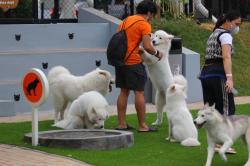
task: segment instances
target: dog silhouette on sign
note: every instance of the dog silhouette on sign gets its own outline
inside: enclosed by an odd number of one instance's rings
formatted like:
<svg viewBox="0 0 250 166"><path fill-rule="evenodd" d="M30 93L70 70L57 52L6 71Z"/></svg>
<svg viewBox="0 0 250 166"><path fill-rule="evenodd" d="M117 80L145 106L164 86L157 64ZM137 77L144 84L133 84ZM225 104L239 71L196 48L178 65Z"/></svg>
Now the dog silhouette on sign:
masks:
<svg viewBox="0 0 250 166"><path fill-rule="evenodd" d="M27 91L29 96L33 95L31 93L32 90L35 97L36 95L36 88L39 82L40 82L38 78L35 79L35 80L29 83L26 89L26 91Z"/></svg>

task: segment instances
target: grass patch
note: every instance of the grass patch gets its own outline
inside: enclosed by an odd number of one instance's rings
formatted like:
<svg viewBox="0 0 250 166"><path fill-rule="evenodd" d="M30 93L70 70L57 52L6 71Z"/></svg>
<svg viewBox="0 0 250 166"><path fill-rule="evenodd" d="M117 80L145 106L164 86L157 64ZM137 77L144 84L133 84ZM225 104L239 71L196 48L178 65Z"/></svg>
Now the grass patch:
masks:
<svg viewBox="0 0 250 166"><path fill-rule="evenodd" d="M130 148L121 149L105 151L91 150L84 150L64 148L40 147L42 146L34 147L22 141L25 133L31 132L31 122L13 123L9 124L5 123L0 124L0 131L1 135L0 139L0 143L5 144L9 144L27 147L36 149L59 155L68 156L98 166L128 166L126 165L135 166L141 165L148 166L154 166L167 165L171 166L175 165L180 166L199 166L205 164L207 152L206 153L207 143L205 129L199 129L199 139L202 145L201 146L192 148L184 147L176 143L171 143L165 140L168 131L166 118L162 126L160 127L158 132L152 133L138 133L134 130L134 137L135 141L134 145ZM232 146L239 152L235 155L227 155L229 160L227 164L222 161L216 153L213 163L214 166L222 166L226 165L228 166L243 165L247 160L247 147L239 140ZM245 114L250 115L250 104L237 105L237 114ZM52 130L56 128L51 127L52 121L43 121L39 123L39 131ZM116 116L112 116L106 122L106 128L115 128L117 121ZM137 119L136 115L129 115L127 118L128 123L134 126L137 126ZM157 115L153 113L147 115L147 122L150 123L154 121ZM197 111L192 111L194 117L196 117Z"/></svg>
<svg viewBox="0 0 250 166"><path fill-rule="evenodd" d="M206 42L208 38L212 31L206 29L201 26L196 24L193 20L189 19L181 19L179 20L167 20L159 22L155 22L153 27L156 31L156 29L162 29L170 33L182 38L183 46L192 50L200 54L201 62L201 67L204 63L204 58L205 54ZM234 85L239 92L239 96L245 96L250 95L250 79L249 75L250 71L250 58L249 54L250 50L250 22L244 22L240 28L240 33L234 36L234 45L235 53L233 59L233 65Z"/></svg>

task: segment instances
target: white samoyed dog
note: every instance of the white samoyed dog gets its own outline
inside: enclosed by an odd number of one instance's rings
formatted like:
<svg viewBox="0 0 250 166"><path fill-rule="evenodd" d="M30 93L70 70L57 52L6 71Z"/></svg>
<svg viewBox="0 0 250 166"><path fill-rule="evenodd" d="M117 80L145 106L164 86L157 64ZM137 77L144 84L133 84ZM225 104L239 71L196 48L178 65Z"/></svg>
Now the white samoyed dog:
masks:
<svg viewBox="0 0 250 166"><path fill-rule="evenodd" d="M54 67L49 71L48 76L49 85L53 101L54 108L55 112L55 116L54 117L55 123L60 120L64 119L64 112L68 105L69 104L73 101L79 96L85 92L92 91L97 91L103 95L104 97L109 91L110 87L113 82L110 72L98 68L86 74L81 76L77 76L73 75L69 72L69 70L62 66L57 66L55 67Z"/></svg>
<svg viewBox="0 0 250 166"><path fill-rule="evenodd" d="M164 108L167 114L169 127L169 134L167 140L171 141L172 142L179 142L184 146L198 146L201 144L198 140L198 133L196 128L193 122L193 118L188 108L187 109L186 96L186 87L182 85L174 83L168 87L166 95L166 105Z"/></svg>
<svg viewBox="0 0 250 166"><path fill-rule="evenodd" d="M143 60L143 61L147 68L149 76L154 88L156 89L156 93L155 100L157 111L157 118L153 125L159 125L162 123L163 115L163 108L166 103L166 96L165 92L169 85L174 82L174 78L169 64L169 51L171 47L171 41L174 37L173 35L169 34L162 30L158 30L158 31L151 35L152 44L154 45L155 49L159 50L163 55L162 59L159 62L158 58L153 55L149 54L145 51L141 56Z"/></svg>
<svg viewBox="0 0 250 166"><path fill-rule="evenodd" d="M67 113L67 116L62 120L53 125L54 126L65 129L80 129L84 128L91 129L96 128L100 129L104 128L104 122L108 117L108 110L107 112L108 103L104 97L99 92L95 91L92 91L84 93L75 100L72 103Z"/></svg>

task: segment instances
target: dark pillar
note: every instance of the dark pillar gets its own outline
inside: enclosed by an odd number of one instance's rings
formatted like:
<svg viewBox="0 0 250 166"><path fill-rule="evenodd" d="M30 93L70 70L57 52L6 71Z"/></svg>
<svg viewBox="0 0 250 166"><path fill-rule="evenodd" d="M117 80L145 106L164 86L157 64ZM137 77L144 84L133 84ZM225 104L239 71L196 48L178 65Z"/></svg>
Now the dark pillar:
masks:
<svg viewBox="0 0 250 166"><path fill-rule="evenodd" d="M32 0L32 15L33 19L38 20L38 0Z"/></svg>
<svg viewBox="0 0 250 166"><path fill-rule="evenodd" d="M54 19L59 19L59 15L60 17L59 12L59 0L54 0L54 11L52 17Z"/></svg>
<svg viewBox="0 0 250 166"><path fill-rule="evenodd" d="M130 15L134 15L134 0L130 0Z"/></svg>

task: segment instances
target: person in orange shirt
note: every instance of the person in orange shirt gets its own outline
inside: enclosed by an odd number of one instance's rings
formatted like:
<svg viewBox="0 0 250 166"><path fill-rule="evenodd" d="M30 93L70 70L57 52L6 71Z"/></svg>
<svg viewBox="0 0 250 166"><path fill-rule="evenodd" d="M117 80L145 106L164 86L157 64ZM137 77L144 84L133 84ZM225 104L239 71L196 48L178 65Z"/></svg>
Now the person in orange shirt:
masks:
<svg viewBox="0 0 250 166"><path fill-rule="evenodd" d="M125 28L127 37L128 45L127 51L125 59L125 66L115 67L116 83L116 87L120 88L120 93L117 100L118 121L118 125L117 130L129 130L134 128L126 124L126 111L128 98L130 90L134 91L135 97L134 101L138 119L139 124L138 131L141 132L147 132L156 131L156 129L148 126L145 122L145 116L146 110L144 94L144 88L147 80L147 76L146 71L141 58L139 52L147 51L148 53L161 59L162 54L154 48L151 42L150 36L151 32L151 26L149 22L153 19L157 12L157 7L155 3L150 0L144 0L139 3L136 9L137 14L132 16L127 17L119 26L118 31ZM143 47L143 48L138 49L141 42Z"/></svg>

